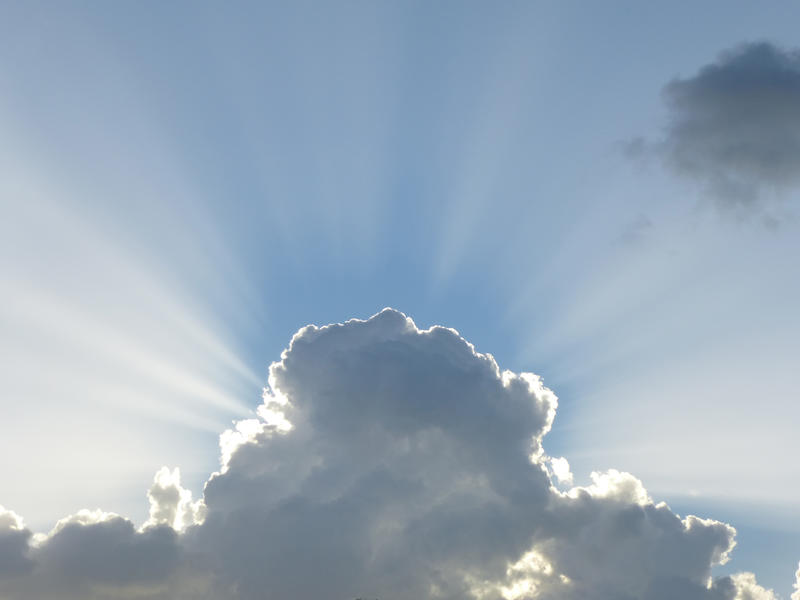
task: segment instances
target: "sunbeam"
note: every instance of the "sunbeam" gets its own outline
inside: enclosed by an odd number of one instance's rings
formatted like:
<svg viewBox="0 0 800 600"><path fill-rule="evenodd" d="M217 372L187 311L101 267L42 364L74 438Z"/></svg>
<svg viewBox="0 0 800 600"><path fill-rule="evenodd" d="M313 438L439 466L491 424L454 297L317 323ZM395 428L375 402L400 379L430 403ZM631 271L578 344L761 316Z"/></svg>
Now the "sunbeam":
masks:
<svg viewBox="0 0 800 600"><path fill-rule="evenodd" d="M797 200L800 196L800 56L796 32L800 5L781 0L768 11L748 2L654 3L399 2L141 3L6 1L0 9L0 600L240 600L380 597L412 600L581 599L775 600L789 597L797 559L797 452L800 274ZM715 515L741 527L743 553L733 552L734 530Z"/></svg>

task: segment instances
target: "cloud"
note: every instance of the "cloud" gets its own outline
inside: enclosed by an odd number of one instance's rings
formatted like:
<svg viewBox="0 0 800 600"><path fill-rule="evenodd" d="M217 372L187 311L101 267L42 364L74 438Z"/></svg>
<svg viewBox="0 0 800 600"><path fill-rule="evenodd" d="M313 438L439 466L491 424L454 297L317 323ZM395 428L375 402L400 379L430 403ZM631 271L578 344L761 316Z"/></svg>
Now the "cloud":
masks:
<svg viewBox="0 0 800 600"><path fill-rule="evenodd" d="M566 458L562 457L551 457L549 463L550 470L557 483L571 485L573 482L573 475L570 469L570 466Z"/></svg>
<svg viewBox="0 0 800 600"><path fill-rule="evenodd" d="M0 598L16 600L147 598L153 600L244 600L378 597L397 600L610 599L765 600L772 597L747 574L712 579L712 567L725 562L734 545L735 529L717 521L674 514L666 504L655 504L636 477L616 471L593 474L590 486L571 487L568 461L547 456L542 443L554 420L558 400L535 374L502 371L490 355L479 353L453 330L441 327L422 330L402 314L389 308L368 320L299 330L278 363L273 363L258 418L243 421L221 436L221 469L206 482L203 501L193 502L175 470L161 469L150 491L151 517L141 529L117 515L85 511L63 521L48 535L34 538L16 517L0 517L0 529L18 536L8 545L12 568L0 573Z"/></svg>
<svg viewBox="0 0 800 600"><path fill-rule="evenodd" d="M95 511L84 510L60 521L48 536L39 536L36 544L30 544L32 538L30 530L22 529L29 544L25 550L30 563L11 570L0 569L0 599L52 598L125 598L144 592L144 597L159 598L149 592L158 589L180 566L182 552L176 531L166 526L153 527L138 533L131 522L117 515Z"/></svg>
<svg viewBox="0 0 800 600"><path fill-rule="evenodd" d="M31 532L25 528L22 518L13 512L0 506L0 577L8 576L28 572L34 565L28 556Z"/></svg>
<svg viewBox="0 0 800 600"><path fill-rule="evenodd" d="M177 531L181 531L191 525L202 522L205 514L205 506L202 500L193 503L191 491L182 487L180 481L180 470L176 468L170 471L167 467L163 467L155 475L153 484L148 492L150 504L149 518L144 527L146 528L159 525L168 525Z"/></svg>
<svg viewBox="0 0 800 600"><path fill-rule="evenodd" d="M740 573L730 577L737 589L736 600L778 600L772 590L766 590L757 584L755 575L751 573Z"/></svg>
<svg viewBox="0 0 800 600"><path fill-rule="evenodd" d="M633 140L626 149L627 154L639 155L655 147L675 172L700 182L716 199L720 208L746 212L763 208L781 193L800 184L800 51L782 49L766 42L744 44L722 53L716 61L703 67L692 77L675 79L666 85L663 92L669 115L666 136L661 142L652 146L642 139Z"/></svg>

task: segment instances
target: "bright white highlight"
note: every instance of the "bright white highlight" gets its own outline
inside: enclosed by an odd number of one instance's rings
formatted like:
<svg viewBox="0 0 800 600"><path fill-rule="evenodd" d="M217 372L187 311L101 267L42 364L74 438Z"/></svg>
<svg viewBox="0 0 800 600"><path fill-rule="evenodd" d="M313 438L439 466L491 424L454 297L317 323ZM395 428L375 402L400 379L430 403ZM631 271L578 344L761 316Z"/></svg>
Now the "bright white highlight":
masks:
<svg viewBox="0 0 800 600"><path fill-rule="evenodd" d="M257 439L259 435L264 433L267 429L267 425L264 421L257 419L249 419L236 422L234 428L226 430L220 435L219 444L221 453L220 460L223 474L227 470L231 459L238 448Z"/></svg>
<svg viewBox="0 0 800 600"><path fill-rule="evenodd" d="M206 508L202 499L195 502L192 498L192 492L181 486L180 472L177 467L171 471L165 466L156 473L153 484L148 492L150 507L149 518L144 527L150 527L158 525L167 525L180 532L189 526L201 523L205 516Z"/></svg>
<svg viewBox="0 0 800 600"><path fill-rule="evenodd" d="M756 580L756 576L752 573L744 572L733 575L732 578L737 589L737 592L734 600L780 600L771 589L766 589L759 585Z"/></svg>
<svg viewBox="0 0 800 600"><path fill-rule="evenodd" d="M58 520L56 524L46 535L37 533L36 542L41 545L55 536L65 528L72 525L86 526L100 524L116 519L121 518L118 514L111 512L107 512L100 509L82 509L67 517Z"/></svg>
<svg viewBox="0 0 800 600"><path fill-rule="evenodd" d="M568 495L573 498L579 497L581 493L587 493L593 497L617 499L621 501L633 503L642 506L653 503L640 480L630 474L612 469L605 472L592 472L590 476L592 484L585 487L575 487L568 491Z"/></svg>
<svg viewBox="0 0 800 600"><path fill-rule="evenodd" d="M511 583L500 588L503 597L509 600L523 600L527 598L536 597L541 580L551 578L554 573L553 567L536 549L528 552L517 562L508 568L507 575Z"/></svg>
<svg viewBox="0 0 800 600"><path fill-rule="evenodd" d="M22 517L18 515L13 511L5 509L1 504L0 507L0 531L4 530L19 531L23 530L25 526Z"/></svg>
<svg viewBox="0 0 800 600"><path fill-rule="evenodd" d="M569 463L566 458L562 457L550 458L550 467L559 484L570 485L573 483L573 474L571 473Z"/></svg>

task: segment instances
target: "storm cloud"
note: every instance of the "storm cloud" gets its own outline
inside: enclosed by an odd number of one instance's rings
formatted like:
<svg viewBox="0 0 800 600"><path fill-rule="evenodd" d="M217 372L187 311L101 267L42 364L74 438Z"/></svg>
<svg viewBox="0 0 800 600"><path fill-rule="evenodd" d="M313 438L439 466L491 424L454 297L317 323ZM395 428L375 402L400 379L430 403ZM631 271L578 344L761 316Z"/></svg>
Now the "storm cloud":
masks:
<svg viewBox="0 0 800 600"><path fill-rule="evenodd" d="M782 198L800 183L800 52L781 48L766 42L744 44L722 53L716 61L701 68L693 77L675 79L665 86L663 93L669 115L665 138L657 145L668 165L677 173L697 181L714 197L721 208L746 211L761 209ZM628 149L634 151L642 141L638 140Z"/></svg>
<svg viewBox="0 0 800 600"><path fill-rule="evenodd" d="M535 374L502 371L491 355L479 353L454 330L441 327L422 330L403 314L388 308L368 320L300 329L279 361L273 364L257 418L242 421L221 436L221 467L207 482L202 500L195 501L181 485L178 470L160 470L149 493L151 517L140 530L121 516L86 511L62 521L50 534L34 536L14 513L0 510L0 598L5 600L52 599L251 600L377 597L389 600L605 599L768 600L775 597L749 574L713 578L712 567L724 563L735 545L735 530L725 523L693 516L679 517L665 503L655 503L635 476L615 471L593 474L590 485L572 487L567 460L548 456L542 443L554 420L558 399Z"/></svg>

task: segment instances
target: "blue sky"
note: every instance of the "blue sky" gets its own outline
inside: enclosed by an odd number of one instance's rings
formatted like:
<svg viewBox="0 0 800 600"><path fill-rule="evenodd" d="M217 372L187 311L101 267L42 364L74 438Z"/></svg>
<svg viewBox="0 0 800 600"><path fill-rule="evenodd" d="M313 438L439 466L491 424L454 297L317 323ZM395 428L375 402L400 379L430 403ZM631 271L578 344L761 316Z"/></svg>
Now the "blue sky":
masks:
<svg viewBox="0 0 800 600"><path fill-rule="evenodd" d="M659 148L674 141L677 114L664 87L677 78L685 81L741 43L766 41L780 49L797 48L800 5L786 1L765 9L750 2L574 3L287 3L17 3L0 7L0 333L3 422L0 426L0 503L22 515L34 531L47 531L63 515L98 507L145 521L145 492L161 465L180 466L185 485L197 495L218 462L217 436L234 421L254 415L271 364L300 327L367 317L390 305L423 326L451 326L506 369L537 372L561 400L546 452L567 458L580 485L594 469L628 470L676 511L727 520L739 529L739 546L721 572L747 570L788 599L800 551L797 410L800 271L796 181L766 182L756 201L726 207L712 181L673 169ZM638 139L645 151L629 151Z"/></svg>

